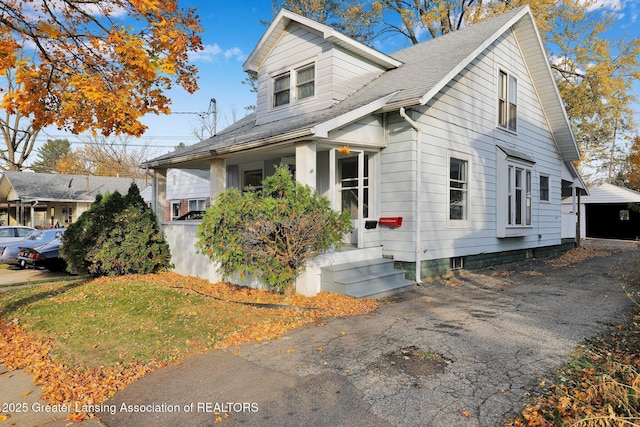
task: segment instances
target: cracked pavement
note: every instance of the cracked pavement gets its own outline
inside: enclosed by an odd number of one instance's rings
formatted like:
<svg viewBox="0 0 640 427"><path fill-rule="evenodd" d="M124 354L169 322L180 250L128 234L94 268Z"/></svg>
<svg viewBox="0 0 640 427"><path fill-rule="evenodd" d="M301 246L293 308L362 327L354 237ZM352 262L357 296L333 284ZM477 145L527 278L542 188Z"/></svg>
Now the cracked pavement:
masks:
<svg viewBox="0 0 640 427"><path fill-rule="evenodd" d="M498 426L519 413L528 398L542 391L540 384L551 382L551 371L561 365L577 344L624 321L632 311L633 305L624 293L611 270L637 256L636 244L617 242L623 248L609 256L592 259L568 267L554 268L543 260L531 260L490 269L463 273L455 282L459 286L445 286L437 282L382 300L376 313L355 317L332 319L291 332L278 340L244 345L237 349L211 352L188 359L181 364L157 371L118 393L107 403L112 405L162 403L184 405L206 402L252 402L256 410L233 410L223 422L229 425L328 426ZM206 411L202 410L174 413L107 413L99 417L107 426L191 426L213 425L219 414ZM410 375L400 369L381 368L383 357L399 349L413 346L448 360L444 372L425 375ZM517 270L508 276L491 275L495 270Z"/></svg>

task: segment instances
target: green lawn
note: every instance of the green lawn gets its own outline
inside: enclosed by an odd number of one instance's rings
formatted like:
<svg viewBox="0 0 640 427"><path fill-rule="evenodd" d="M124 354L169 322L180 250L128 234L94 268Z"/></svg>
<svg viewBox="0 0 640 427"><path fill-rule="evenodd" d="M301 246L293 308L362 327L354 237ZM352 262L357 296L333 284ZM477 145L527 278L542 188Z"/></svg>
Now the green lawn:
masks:
<svg viewBox="0 0 640 427"><path fill-rule="evenodd" d="M173 289L164 285L153 284L139 277L102 281L79 281L11 290L0 294L0 319L17 320L24 329L34 332L43 340L51 339L53 356L87 368L153 361L170 362L181 358L185 355L211 348L230 334L242 332L262 323L268 324L274 321L283 322L282 316L277 311L220 301L180 289ZM303 317L293 312L283 320L287 323L294 323Z"/></svg>

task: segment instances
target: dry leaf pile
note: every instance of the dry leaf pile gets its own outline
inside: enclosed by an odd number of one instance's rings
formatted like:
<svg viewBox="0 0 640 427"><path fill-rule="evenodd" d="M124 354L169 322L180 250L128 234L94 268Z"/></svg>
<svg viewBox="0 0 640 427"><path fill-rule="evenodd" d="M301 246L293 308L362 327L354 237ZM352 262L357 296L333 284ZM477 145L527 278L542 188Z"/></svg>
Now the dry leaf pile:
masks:
<svg viewBox="0 0 640 427"><path fill-rule="evenodd" d="M593 258L609 256L612 252L610 250L589 248L590 247L579 247L568 251L559 257L553 259L547 262L555 268L567 267Z"/></svg>

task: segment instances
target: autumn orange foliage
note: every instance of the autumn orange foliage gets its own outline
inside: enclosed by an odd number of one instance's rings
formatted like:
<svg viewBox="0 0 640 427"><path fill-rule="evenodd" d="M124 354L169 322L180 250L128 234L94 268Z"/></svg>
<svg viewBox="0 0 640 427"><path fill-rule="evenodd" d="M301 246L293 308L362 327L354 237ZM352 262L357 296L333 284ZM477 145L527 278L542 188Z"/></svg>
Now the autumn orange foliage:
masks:
<svg viewBox="0 0 640 427"><path fill-rule="evenodd" d="M83 369L67 365L60 361L51 360L50 353L51 348L49 344L38 339L32 334L20 328L16 323L0 321L0 364L10 370L24 369L34 375L34 381L42 387L42 399L53 404L61 404L82 407L82 405L102 402L113 396L115 392L125 387L161 365L147 364L138 364L126 367L120 366L108 367L102 367L95 369ZM79 421L92 415L75 413L70 416L75 420Z"/></svg>
<svg viewBox="0 0 640 427"><path fill-rule="evenodd" d="M112 133L140 136L146 128L138 119L148 113L168 113L170 101L164 93L175 84L190 92L197 90L196 68L189 64L188 53L202 49L199 19L193 10L183 10L178 7L178 0L121 0L81 2L67 0L53 1L37 0L31 1L5 0L0 18L0 74L11 71L16 83L4 93L1 107L11 114L19 113L23 116L32 118L32 125L36 130L52 124L78 134L86 130L99 131L106 136Z"/></svg>
<svg viewBox="0 0 640 427"><path fill-rule="evenodd" d="M325 293L321 293L313 297L294 295L288 298L279 293L242 287L226 283L213 284L203 279L182 276L169 272L164 274L129 276L130 280L165 286L189 293L195 293L208 297L241 304L249 304L256 310L269 310L267 320L258 321L239 328L216 341L215 348L225 348L253 341L275 339L290 330L311 322L321 323L319 318L349 316L370 313L378 307L374 300L360 300L350 297ZM0 321L0 364L11 370L23 369L35 375L35 381L43 387L42 398L52 404L61 404L79 407L101 403L123 388L150 372L167 364L158 362L136 363L125 366L119 363L110 367L89 368L72 366L61 359L51 357L53 338L44 341L20 326L17 322ZM123 279L103 277L92 282L103 287ZM71 414L71 419L81 420L93 414ZM68 297L53 296L54 301L64 305ZM194 345L192 354L203 351L201 346ZM179 354L177 360L190 354Z"/></svg>

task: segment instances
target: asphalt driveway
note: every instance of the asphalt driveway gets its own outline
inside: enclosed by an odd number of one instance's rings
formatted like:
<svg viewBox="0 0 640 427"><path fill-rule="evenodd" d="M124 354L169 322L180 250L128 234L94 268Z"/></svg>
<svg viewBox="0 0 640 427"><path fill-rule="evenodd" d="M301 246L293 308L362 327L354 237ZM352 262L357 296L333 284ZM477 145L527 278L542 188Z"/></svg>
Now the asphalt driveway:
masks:
<svg viewBox="0 0 640 427"><path fill-rule="evenodd" d="M608 256L561 268L553 268L541 259L498 268L505 273L489 270L467 273L446 285L436 283L419 287L382 303L377 313L353 318L334 319L289 333L280 340L248 345L228 351L216 351L190 358L182 364L157 371L116 394L97 415L107 426L212 426L220 415L229 414L221 420L229 425L328 426L487 426L498 425L518 412L527 398L541 390L540 383L550 382L549 372L560 365L579 342L621 322L632 312L632 304L622 291L613 270L638 255L635 243L618 243L623 249ZM416 353L429 355L430 362L412 360Z"/></svg>

